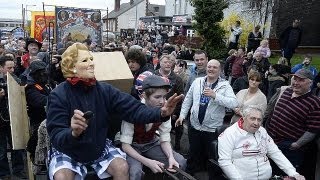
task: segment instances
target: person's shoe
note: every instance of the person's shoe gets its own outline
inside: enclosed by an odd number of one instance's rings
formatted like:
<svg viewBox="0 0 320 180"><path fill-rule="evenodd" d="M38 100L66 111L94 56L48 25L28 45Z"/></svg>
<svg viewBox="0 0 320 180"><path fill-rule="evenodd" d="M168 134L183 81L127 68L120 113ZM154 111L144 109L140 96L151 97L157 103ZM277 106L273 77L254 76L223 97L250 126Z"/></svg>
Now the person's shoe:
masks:
<svg viewBox="0 0 320 180"><path fill-rule="evenodd" d="M28 178L25 172L16 172L18 173L14 173L13 176L14 176L21 179L28 179Z"/></svg>

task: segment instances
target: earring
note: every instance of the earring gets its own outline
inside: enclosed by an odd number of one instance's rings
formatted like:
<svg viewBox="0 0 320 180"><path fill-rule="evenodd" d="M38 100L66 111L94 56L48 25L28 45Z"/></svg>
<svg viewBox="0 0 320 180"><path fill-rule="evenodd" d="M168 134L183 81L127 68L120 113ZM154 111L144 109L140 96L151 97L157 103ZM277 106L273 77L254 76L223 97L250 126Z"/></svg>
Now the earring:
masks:
<svg viewBox="0 0 320 180"><path fill-rule="evenodd" d="M76 74L77 73L76 69L73 69L73 73Z"/></svg>

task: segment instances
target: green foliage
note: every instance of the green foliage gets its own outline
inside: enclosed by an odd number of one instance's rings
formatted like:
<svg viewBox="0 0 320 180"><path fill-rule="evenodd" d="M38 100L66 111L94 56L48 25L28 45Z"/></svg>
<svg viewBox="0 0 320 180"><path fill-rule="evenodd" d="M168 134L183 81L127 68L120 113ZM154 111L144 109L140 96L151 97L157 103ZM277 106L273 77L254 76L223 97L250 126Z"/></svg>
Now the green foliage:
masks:
<svg viewBox="0 0 320 180"><path fill-rule="evenodd" d="M241 22L242 34L240 35L239 44L242 47L246 47L247 45L247 38L250 32L252 32L254 26L252 22L250 22L238 14L234 12L232 12L229 16L224 18L222 22L220 24L225 31L226 32L225 37L227 40L229 37L231 32L229 28L234 27L236 21L238 20Z"/></svg>
<svg viewBox="0 0 320 180"><path fill-rule="evenodd" d="M223 10L228 7L227 1L223 0L191 0L190 2L193 7L195 7L195 14L192 18L197 22L193 23L193 27L205 40L203 45L203 49L207 52L210 58L220 58L224 57L226 53L226 48L224 40L223 42L225 32L219 24L223 18Z"/></svg>

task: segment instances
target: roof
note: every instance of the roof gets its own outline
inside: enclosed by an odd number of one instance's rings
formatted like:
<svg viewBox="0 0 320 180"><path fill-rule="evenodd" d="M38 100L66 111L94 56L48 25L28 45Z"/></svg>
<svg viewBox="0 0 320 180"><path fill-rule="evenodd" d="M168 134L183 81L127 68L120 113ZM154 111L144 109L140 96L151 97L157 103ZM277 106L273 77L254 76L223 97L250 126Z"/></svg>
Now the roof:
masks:
<svg viewBox="0 0 320 180"><path fill-rule="evenodd" d="M5 32L11 32L16 29L20 27L0 27L0 31Z"/></svg>
<svg viewBox="0 0 320 180"><path fill-rule="evenodd" d="M109 13L108 15L108 19L111 19L116 18L122 14L126 12L132 8L136 6L140 3L144 1L145 0L135 0L133 4L131 6L130 3L124 3L120 5L120 9L117 11L114 10ZM103 19L107 19L107 15L102 18Z"/></svg>
<svg viewBox="0 0 320 180"><path fill-rule="evenodd" d="M4 18L0 18L0 22L15 22L22 23L22 19L16 19Z"/></svg>

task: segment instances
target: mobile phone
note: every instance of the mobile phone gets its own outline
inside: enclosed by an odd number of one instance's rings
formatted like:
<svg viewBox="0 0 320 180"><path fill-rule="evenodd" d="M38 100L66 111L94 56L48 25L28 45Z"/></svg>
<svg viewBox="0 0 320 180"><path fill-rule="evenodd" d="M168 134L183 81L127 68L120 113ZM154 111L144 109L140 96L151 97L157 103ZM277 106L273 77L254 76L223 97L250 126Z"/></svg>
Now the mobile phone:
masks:
<svg viewBox="0 0 320 180"><path fill-rule="evenodd" d="M86 120L87 124L88 122L92 117L93 119L94 113L92 111L88 111L86 112L85 112L83 116Z"/></svg>

